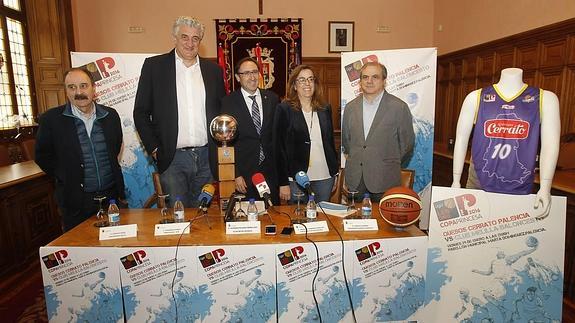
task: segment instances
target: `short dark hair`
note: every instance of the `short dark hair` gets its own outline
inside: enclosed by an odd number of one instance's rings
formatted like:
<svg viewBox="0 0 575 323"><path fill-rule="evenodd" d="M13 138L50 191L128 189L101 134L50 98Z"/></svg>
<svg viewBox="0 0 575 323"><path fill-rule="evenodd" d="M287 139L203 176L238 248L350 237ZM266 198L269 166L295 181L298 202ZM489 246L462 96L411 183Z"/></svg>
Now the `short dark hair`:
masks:
<svg viewBox="0 0 575 323"><path fill-rule="evenodd" d="M385 66L381 63L377 62L366 62L362 67L360 71L360 76L362 76L364 71L366 67L371 66L378 67L381 69L382 73L382 79L384 79L384 81L387 77L387 70Z"/></svg>
<svg viewBox="0 0 575 323"><path fill-rule="evenodd" d="M247 56L239 60L235 66L235 70L234 68L235 74L238 74L240 66L245 62L249 61L254 63L258 68L259 70L259 65L257 61L253 58L249 56Z"/></svg>
<svg viewBox="0 0 575 323"><path fill-rule="evenodd" d="M91 73L87 70L83 68L77 67L75 67L68 70L64 73L64 81L68 74L69 74L72 72L82 72L86 75L87 75L93 86L95 83L94 78L93 78Z"/></svg>

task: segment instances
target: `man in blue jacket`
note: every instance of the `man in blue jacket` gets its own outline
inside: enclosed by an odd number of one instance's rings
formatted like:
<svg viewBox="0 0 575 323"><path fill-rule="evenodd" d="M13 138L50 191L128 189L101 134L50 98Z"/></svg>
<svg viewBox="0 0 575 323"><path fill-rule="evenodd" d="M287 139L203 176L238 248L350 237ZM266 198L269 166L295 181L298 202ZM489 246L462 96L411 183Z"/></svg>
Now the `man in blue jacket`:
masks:
<svg viewBox="0 0 575 323"><path fill-rule="evenodd" d="M99 206L95 198L102 195L110 199L124 199L124 181L118 160L122 145L122 130L118 113L113 109L94 102L95 90L93 80L88 72L79 68L73 68L64 75L65 90L69 103L50 109L40 117L35 150L35 161L46 174L54 178L56 198L61 213L64 231L68 231L85 220L97 213Z"/></svg>

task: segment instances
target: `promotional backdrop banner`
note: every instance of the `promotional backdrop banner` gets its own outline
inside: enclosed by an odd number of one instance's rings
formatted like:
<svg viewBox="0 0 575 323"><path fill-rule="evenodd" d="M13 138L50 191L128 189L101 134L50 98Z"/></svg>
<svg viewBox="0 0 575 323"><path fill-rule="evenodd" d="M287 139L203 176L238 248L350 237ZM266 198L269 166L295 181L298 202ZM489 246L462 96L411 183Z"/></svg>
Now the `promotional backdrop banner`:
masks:
<svg viewBox="0 0 575 323"><path fill-rule="evenodd" d="M124 322L119 272L114 258L114 252L110 252L110 248L55 247L40 247L40 257L48 319L52 322Z"/></svg>
<svg viewBox="0 0 575 323"><path fill-rule="evenodd" d="M354 52L342 53L341 62L341 95L342 119L346 104L361 93L360 84L360 69L367 62L374 61L382 63L387 68L388 74L386 81L386 91L407 103L413 116L413 125L416 137L414 151L410 160L405 162L401 167L415 170L414 190L420 195L423 203L423 209L421 214L420 227L426 229L428 225L431 190L434 126L435 96L437 52L435 48L420 48L416 49L406 49ZM342 167L345 167L345 159L342 155Z"/></svg>
<svg viewBox="0 0 575 323"><path fill-rule="evenodd" d="M552 197L550 216L538 221L533 213L534 195L511 195L491 193L476 190L433 187L432 206L430 221L425 318L435 322L560 322L562 313L566 202L566 197Z"/></svg>
<svg viewBox="0 0 575 323"><path fill-rule="evenodd" d="M127 199L130 207L141 208L154 191L151 174L155 171L155 167L141 144L133 122L133 109L141 68L145 59L153 54L92 53L71 52L71 58L72 66L84 68L90 72L96 83L96 101L100 104L114 108L118 113L122 122L123 140L123 147L121 159L121 165L125 183Z"/></svg>

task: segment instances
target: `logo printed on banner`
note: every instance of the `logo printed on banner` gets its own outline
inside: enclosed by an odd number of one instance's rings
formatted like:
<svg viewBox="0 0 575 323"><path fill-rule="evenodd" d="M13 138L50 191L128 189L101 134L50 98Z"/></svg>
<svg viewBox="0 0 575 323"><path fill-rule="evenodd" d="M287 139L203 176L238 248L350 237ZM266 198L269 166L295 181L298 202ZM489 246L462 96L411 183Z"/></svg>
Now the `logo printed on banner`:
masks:
<svg viewBox="0 0 575 323"><path fill-rule="evenodd" d="M514 110L515 108L515 106L513 105L504 104L500 107L503 109L508 110Z"/></svg>
<svg viewBox="0 0 575 323"><path fill-rule="evenodd" d="M120 258L122 264L126 270L137 266L149 261L149 259L144 259L148 256L144 250L139 250L130 254Z"/></svg>
<svg viewBox="0 0 575 323"><path fill-rule="evenodd" d="M225 253L225 250L220 248L221 249L216 249L212 251L198 257L200 261L203 268L205 268L209 267L226 259L228 257L224 257Z"/></svg>
<svg viewBox="0 0 575 323"><path fill-rule="evenodd" d="M477 201L475 195L471 194L464 194L462 195L454 197L459 211L460 216L465 216L469 215L473 213L478 213L481 211L477 208L471 209L471 207L475 205Z"/></svg>
<svg viewBox="0 0 575 323"><path fill-rule="evenodd" d="M50 254L42 257L42 261L43 261L47 269L53 268L57 266L61 265L72 260L68 259L66 259L68 256L68 252L65 250L60 250Z"/></svg>
<svg viewBox="0 0 575 323"><path fill-rule="evenodd" d="M111 57L105 57L92 62L88 63L84 65L80 66L80 68L87 70L91 75L94 81L97 82L103 79L109 78L111 76L119 73L119 70L115 69L116 64L115 60Z"/></svg>
<svg viewBox="0 0 575 323"><path fill-rule="evenodd" d="M452 219L459 217L459 214L455 200L455 199L451 198L446 199L434 202L434 206L438 220L440 221L444 221Z"/></svg>
<svg viewBox="0 0 575 323"><path fill-rule="evenodd" d="M358 261L361 262L364 260L368 259L383 251L383 249L381 249L381 244L378 242L373 242L363 247L358 249L355 251Z"/></svg>
<svg viewBox="0 0 575 323"><path fill-rule="evenodd" d="M299 259L303 256L304 256L304 250L303 246L296 246L277 255L280 262L282 266L284 266L293 262Z"/></svg>
<svg viewBox="0 0 575 323"><path fill-rule="evenodd" d="M484 136L488 138L516 139L525 139L528 137L530 125L528 122L522 120L506 119L491 119L485 121L484 126Z"/></svg>

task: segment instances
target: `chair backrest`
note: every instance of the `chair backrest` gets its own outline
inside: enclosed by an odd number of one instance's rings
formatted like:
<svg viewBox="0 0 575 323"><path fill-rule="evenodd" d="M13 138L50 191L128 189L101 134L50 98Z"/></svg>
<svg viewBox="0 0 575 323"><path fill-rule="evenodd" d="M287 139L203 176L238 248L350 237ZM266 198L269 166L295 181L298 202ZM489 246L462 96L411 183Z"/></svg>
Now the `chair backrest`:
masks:
<svg viewBox="0 0 575 323"><path fill-rule="evenodd" d="M13 163L10 157L10 152L8 146L3 144L0 144L0 166L7 166Z"/></svg>
<svg viewBox="0 0 575 323"><path fill-rule="evenodd" d="M160 174L156 172L152 172L152 178L154 187L154 191L150 197L148 198L144 204L143 208L150 208L154 205L158 203L158 196L164 194L161 185L160 178Z"/></svg>
<svg viewBox="0 0 575 323"><path fill-rule="evenodd" d="M21 142L20 143L20 149L24 160L34 160L35 158L35 139L28 139Z"/></svg>
<svg viewBox="0 0 575 323"><path fill-rule="evenodd" d="M408 188L413 189L414 179L415 175L415 171L410 169L402 169L401 172L401 186Z"/></svg>
<svg viewBox="0 0 575 323"><path fill-rule="evenodd" d="M337 181L337 186L335 191L332 195L330 201L336 203L342 203L342 196L348 196L349 194L345 187L345 169L340 169L339 175ZM407 169L401 169L401 186L412 189L413 187L415 175L415 170Z"/></svg>

